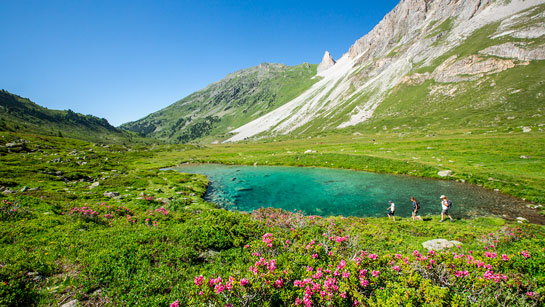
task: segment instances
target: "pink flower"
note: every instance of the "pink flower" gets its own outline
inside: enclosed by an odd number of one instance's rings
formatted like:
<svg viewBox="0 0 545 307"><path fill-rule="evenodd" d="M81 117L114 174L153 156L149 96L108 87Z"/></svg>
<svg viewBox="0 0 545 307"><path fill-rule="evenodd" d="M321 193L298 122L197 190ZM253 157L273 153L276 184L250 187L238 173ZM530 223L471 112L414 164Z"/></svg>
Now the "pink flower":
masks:
<svg viewBox="0 0 545 307"><path fill-rule="evenodd" d="M344 272L343 270L342 277L343 278L349 278L350 274L349 272L345 270Z"/></svg>
<svg viewBox="0 0 545 307"><path fill-rule="evenodd" d="M377 259L377 255L375 254L370 254L368 257L370 258L368 259L375 260Z"/></svg>
<svg viewBox="0 0 545 307"><path fill-rule="evenodd" d="M248 284L248 280L245 278L244 278L240 280L240 285L242 286L246 286Z"/></svg>
<svg viewBox="0 0 545 307"><path fill-rule="evenodd" d="M280 279L278 279L276 280L274 285L276 288L280 288L284 285L283 280L281 277Z"/></svg>
<svg viewBox="0 0 545 307"><path fill-rule="evenodd" d="M398 272L400 271L400 267L398 266L392 266L392 270L394 270Z"/></svg>
<svg viewBox="0 0 545 307"><path fill-rule="evenodd" d="M365 287L369 285L369 281L360 277L360 282L361 286Z"/></svg>
<svg viewBox="0 0 545 307"><path fill-rule="evenodd" d="M456 277L459 278L464 277L469 275L469 272L467 271L456 271L455 274Z"/></svg>
<svg viewBox="0 0 545 307"><path fill-rule="evenodd" d="M170 304L170 307L179 307L179 301L178 300L174 301L174 302Z"/></svg>
<svg viewBox="0 0 545 307"><path fill-rule="evenodd" d="M318 258L318 254L312 254L312 258L314 259Z"/></svg>
<svg viewBox="0 0 545 307"><path fill-rule="evenodd" d="M343 292L338 295L342 298L346 298L347 297L347 293L345 292Z"/></svg>
<svg viewBox="0 0 545 307"><path fill-rule="evenodd" d="M527 292L526 295L530 297L533 297L534 293L532 292Z"/></svg>
<svg viewBox="0 0 545 307"><path fill-rule="evenodd" d="M504 254L502 254L502 260L504 261L508 261L509 259L508 255Z"/></svg>
<svg viewBox="0 0 545 307"><path fill-rule="evenodd" d="M380 275L380 271L374 270L373 269L372 274L374 277L378 277Z"/></svg>
<svg viewBox="0 0 545 307"><path fill-rule="evenodd" d="M204 278L201 274L200 276L196 276L194 280L196 286L200 286L201 285Z"/></svg>
<svg viewBox="0 0 545 307"><path fill-rule="evenodd" d="M302 302L299 298L296 298L295 303L296 306L300 305Z"/></svg>
<svg viewBox="0 0 545 307"><path fill-rule="evenodd" d="M522 251L521 254L523 256L527 259L530 258L530 255L528 251L526 250L524 251Z"/></svg>
<svg viewBox="0 0 545 307"><path fill-rule="evenodd" d="M341 269L345 267L346 266L346 262L345 260L341 260L338 266L338 269Z"/></svg>

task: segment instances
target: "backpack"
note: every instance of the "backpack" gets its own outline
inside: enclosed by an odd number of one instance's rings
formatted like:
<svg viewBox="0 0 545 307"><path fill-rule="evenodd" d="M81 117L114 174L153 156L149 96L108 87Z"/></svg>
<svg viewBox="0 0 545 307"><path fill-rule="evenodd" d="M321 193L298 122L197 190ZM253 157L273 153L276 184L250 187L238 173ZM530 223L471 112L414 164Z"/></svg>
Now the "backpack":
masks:
<svg viewBox="0 0 545 307"><path fill-rule="evenodd" d="M452 201L450 200L447 201L448 207L450 210L452 207Z"/></svg>

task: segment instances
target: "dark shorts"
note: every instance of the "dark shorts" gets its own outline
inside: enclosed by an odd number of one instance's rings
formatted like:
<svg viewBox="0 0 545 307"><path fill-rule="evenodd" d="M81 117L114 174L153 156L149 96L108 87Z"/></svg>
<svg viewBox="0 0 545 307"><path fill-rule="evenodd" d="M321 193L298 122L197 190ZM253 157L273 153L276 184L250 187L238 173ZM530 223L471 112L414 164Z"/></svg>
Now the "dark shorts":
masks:
<svg viewBox="0 0 545 307"><path fill-rule="evenodd" d="M394 216L395 214L395 210L393 213L390 209L388 212L388 215Z"/></svg>
<svg viewBox="0 0 545 307"><path fill-rule="evenodd" d="M419 210L413 210L413 214L412 212L413 215L417 215Z"/></svg>

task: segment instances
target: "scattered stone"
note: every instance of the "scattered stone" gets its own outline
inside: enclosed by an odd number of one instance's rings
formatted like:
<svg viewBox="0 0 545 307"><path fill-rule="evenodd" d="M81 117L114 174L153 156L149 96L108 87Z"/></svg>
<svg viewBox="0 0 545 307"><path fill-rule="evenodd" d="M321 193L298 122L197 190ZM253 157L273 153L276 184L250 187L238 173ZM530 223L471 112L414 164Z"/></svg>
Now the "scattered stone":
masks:
<svg viewBox="0 0 545 307"><path fill-rule="evenodd" d="M521 154L520 159L529 159L529 156L523 155L522 156Z"/></svg>
<svg viewBox="0 0 545 307"><path fill-rule="evenodd" d="M423 247L429 250L434 250L439 251L444 249L451 248L456 246L460 246L463 244L460 242L455 240L451 241L444 239L434 239L422 243Z"/></svg>
<svg viewBox="0 0 545 307"><path fill-rule="evenodd" d="M529 221L525 218L521 217L517 217L516 219L518 223L524 223Z"/></svg>
<svg viewBox="0 0 545 307"><path fill-rule="evenodd" d="M25 186L19 191L21 192L25 192L29 189L27 188L29 187Z"/></svg>
<svg viewBox="0 0 545 307"><path fill-rule="evenodd" d="M78 303L78 300L74 299L75 300L72 300L60 306L61 307L76 307Z"/></svg>
<svg viewBox="0 0 545 307"><path fill-rule="evenodd" d="M199 256L199 257L204 259L207 260L211 259L215 257L219 254L219 251L217 251L213 249L210 249L206 251L201 253Z"/></svg>
<svg viewBox="0 0 545 307"><path fill-rule="evenodd" d="M74 150L67 155L77 155L78 153L78 151L76 150Z"/></svg>
<svg viewBox="0 0 545 307"><path fill-rule="evenodd" d="M103 195L107 197L112 197L110 198L118 197L120 194L117 192L104 192Z"/></svg>
<svg viewBox="0 0 545 307"><path fill-rule="evenodd" d="M22 142L14 142L6 143L5 146L9 153L10 152L21 152L26 151L28 150L26 146L26 141L22 140L20 141Z"/></svg>
<svg viewBox="0 0 545 307"><path fill-rule="evenodd" d="M314 150L309 150L311 149L307 150L304 152L304 154L315 153L317 152Z"/></svg>
<svg viewBox="0 0 545 307"><path fill-rule="evenodd" d="M496 188L497 189L494 189L495 192L499 192L500 190Z"/></svg>
<svg viewBox="0 0 545 307"><path fill-rule="evenodd" d="M97 182L92 183L89 187L89 189L92 189L99 186L100 184L101 183L97 181Z"/></svg>
<svg viewBox="0 0 545 307"><path fill-rule="evenodd" d="M6 194L12 194L16 192L8 188L7 188L1 193Z"/></svg>
<svg viewBox="0 0 545 307"><path fill-rule="evenodd" d="M532 131L533 130L529 127L523 127L522 129L524 133L527 133Z"/></svg>
<svg viewBox="0 0 545 307"><path fill-rule="evenodd" d="M442 170L444 171L439 171L437 174L441 177L447 177L452 175L452 171L450 170Z"/></svg>

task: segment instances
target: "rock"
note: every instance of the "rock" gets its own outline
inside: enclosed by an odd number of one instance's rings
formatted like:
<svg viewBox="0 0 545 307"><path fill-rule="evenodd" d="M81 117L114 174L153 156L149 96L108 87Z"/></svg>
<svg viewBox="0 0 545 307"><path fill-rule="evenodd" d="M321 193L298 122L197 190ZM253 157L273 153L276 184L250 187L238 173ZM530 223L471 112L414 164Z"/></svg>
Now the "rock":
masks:
<svg viewBox="0 0 545 307"><path fill-rule="evenodd" d="M8 188L7 188L1 193L6 194L12 194L16 192Z"/></svg>
<svg viewBox="0 0 545 307"><path fill-rule="evenodd" d="M101 183L97 181L97 182L92 183L89 187L89 189L92 189L99 186L100 184Z"/></svg>
<svg viewBox="0 0 545 307"><path fill-rule="evenodd" d="M21 192L25 192L29 189L27 188L29 187L25 186L19 191Z"/></svg>
<svg viewBox="0 0 545 307"><path fill-rule="evenodd" d="M523 127L522 129L524 133L527 133L532 131L533 130L529 127Z"/></svg>
<svg viewBox="0 0 545 307"><path fill-rule="evenodd" d="M529 221L525 218L521 217L517 217L516 219L518 223L524 223Z"/></svg>
<svg viewBox="0 0 545 307"><path fill-rule="evenodd" d="M120 194L117 192L104 192L103 195L107 197L112 197L110 198L118 197Z"/></svg>
<svg viewBox="0 0 545 307"><path fill-rule="evenodd" d="M219 253L220 252L213 249L210 249L206 251L201 253L199 256L201 257L199 258L204 258L206 260L212 259L212 258L216 257Z"/></svg>
<svg viewBox="0 0 545 307"><path fill-rule="evenodd" d="M20 143L14 142L6 143L5 146L9 153L10 152L18 152L27 151L26 142L24 141L22 142L18 142Z"/></svg>
<svg viewBox="0 0 545 307"><path fill-rule="evenodd" d="M529 159L529 156L523 155L522 156L521 154L520 159Z"/></svg>
<svg viewBox="0 0 545 307"><path fill-rule="evenodd" d="M515 67L515 63L511 60L506 60L494 58L482 58L475 55L471 55L458 60L458 55L453 55L435 69L432 76L435 81L443 83L453 82L470 81L476 80L486 75L494 74Z"/></svg>
<svg viewBox="0 0 545 307"><path fill-rule="evenodd" d="M73 152L68 153L68 155L77 155L78 153L78 151L76 150L71 151Z"/></svg>
<svg viewBox="0 0 545 307"><path fill-rule="evenodd" d="M78 303L78 300L74 299L75 300L72 300L60 306L61 307L76 307Z"/></svg>
<svg viewBox="0 0 545 307"><path fill-rule="evenodd" d="M489 47L483 50L479 51L479 53L489 55L495 56L503 58L510 58L517 59L522 61L541 60L545 60L545 46L543 45L533 49L528 49L520 44L510 42L499 45Z"/></svg>
<svg viewBox="0 0 545 307"><path fill-rule="evenodd" d="M452 171L450 170L441 170L443 171L439 171L437 174L441 177L447 177L452 175Z"/></svg>
<svg viewBox="0 0 545 307"><path fill-rule="evenodd" d="M318 66L317 69L317 73L319 73L328 69L334 65L335 65L336 62L333 59L331 55L328 51L325 51L322 61Z"/></svg>
<svg viewBox="0 0 545 307"><path fill-rule="evenodd" d="M444 239L434 239L422 243L423 247L429 250L434 250L439 251L444 249L462 245L462 243L458 241L451 241Z"/></svg>
<svg viewBox="0 0 545 307"><path fill-rule="evenodd" d="M315 153L317 152L314 150L309 150L311 149L307 150L304 152L304 154Z"/></svg>

